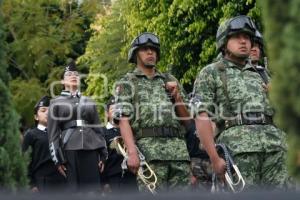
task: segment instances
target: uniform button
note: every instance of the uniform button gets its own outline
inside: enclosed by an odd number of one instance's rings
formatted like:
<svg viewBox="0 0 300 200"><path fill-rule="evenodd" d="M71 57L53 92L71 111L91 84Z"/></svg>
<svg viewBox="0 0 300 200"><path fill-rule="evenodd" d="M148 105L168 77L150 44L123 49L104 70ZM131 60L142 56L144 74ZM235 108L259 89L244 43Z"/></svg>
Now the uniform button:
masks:
<svg viewBox="0 0 300 200"><path fill-rule="evenodd" d="M74 103L77 105L78 105L78 103Z"/></svg>
<svg viewBox="0 0 300 200"><path fill-rule="evenodd" d="M80 133L81 132L84 130L80 129Z"/></svg>

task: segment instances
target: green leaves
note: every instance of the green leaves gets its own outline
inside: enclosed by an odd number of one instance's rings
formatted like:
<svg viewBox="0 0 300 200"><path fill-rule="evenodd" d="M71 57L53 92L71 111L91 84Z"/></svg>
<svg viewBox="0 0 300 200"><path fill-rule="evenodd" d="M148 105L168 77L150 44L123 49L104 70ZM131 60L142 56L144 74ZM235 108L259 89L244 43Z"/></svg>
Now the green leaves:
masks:
<svg viewBox="0 0 300 200"><path fill-rule="evenodd" d="M195 72L203 67L210 62L215 56L214 40L220 19L234 16L240 14L246 14L255 8L255 1L237 0L225 1L191 0L185 1L180 0L170 1L159 1L151 2L144 0L135 5L133 0L126 0L126 4L130 6L124 8L126 17L127 32L128 38L134 38L137 34L146 30L154 32L158 34L161 40L162 56L161 60L159 64L159 68L164 71L169 70L184 84L186 88L190 89L196 75Z"/></svg>
<svg viewBox="0 0 300 200"><path fill-rule="evenodd" d="M300 113L300 96L299 89L300 85L299 76L299 67L300 61L299 54L300 48L299 41L300 21L298 16L300 5L299 1L289 0L291 1L275 1L277 2L267 0L259 2L263 9L262 11L264 22L266 29L264 36L265 36L268 51L269 61L269 66L274 73L272 77L272 84L270 96L276 109L276 120L279 126L283 128L289 135L289 143L290 147L289 152L289 165L291 174L299 180L300 180L300 172L299 174L300 165L299 161L300 155L300 142L299 131L300 127L299 123Z"/></svg>
<svg viewBox="0 0 300 200"><path fill-rule="evenodd" d="M0 122L0 185L1 191L7 190L8 191L15 190L20 187L25 187L27 183L26 162L26 156L22 156L21 151L20 145L20 141L19 122L18 124L19 117L15 111L11 102L11 95L8 89L8 80L9 76L7 72L7 67L6 57L7 45L5 41L5 35L3 23L2 15L0 15L0 67ZM2 4L0 3L0 9Z"/></svg>
<svg viewBox="0 0 300 200"><path fill-rule="evenodd" d="M30 101L37 101L41 96L51 92L45 89L51 89L52 81L60 81L59 71L67 64L67 59L71 58L75 59L84 53L87 41L90 37L89 26L94 19L95 15L104 11L103 4L99 4L99 1L95 0L84 1L80 4L76 1L67 1L55 0L51 1L45 0L12 0L10 1L5 1L1 10L3 14L6 30L8 34L6 39L8 44L7 49L6 60L9 64L8 69L12 78L11 87L13 96L14 104L18 106L24 106L24 108L17 107L17 110L20 114L25 127L30 127L33 123L30 106L35 105ZM27 87L30 92L25 97L24 90L21 86ZM82 72L86 71L87 66L80 66ZM55 95L57 92L59 87L55 87ZM28 105L27 97L30 100ZM21 84L19 88L17 84Z"/></svg>

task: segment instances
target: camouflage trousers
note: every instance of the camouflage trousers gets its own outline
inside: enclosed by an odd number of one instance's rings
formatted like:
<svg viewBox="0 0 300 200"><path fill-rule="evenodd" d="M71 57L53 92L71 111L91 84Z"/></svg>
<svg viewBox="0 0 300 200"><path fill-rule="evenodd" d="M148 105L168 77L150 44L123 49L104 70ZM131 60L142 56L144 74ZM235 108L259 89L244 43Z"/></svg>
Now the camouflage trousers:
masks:
<svg viewBox="0 0 300 200"><path fill-rule="evenodd" d="M154 189L158 192L175 191L185 191L190 189L190 179L191 175L190 162L188 161L150 161L148 164L155 173L157 177L156 189ZM141 191L147 191L147 190L143 182L137 177L138 184L140 192Z"/></svg>
<svg viewBox="0 0 300 200"><path fill-rule="evenodd" d="M234 155L234 161L238 167L246 183L245 189L287 189L289 182L289 178L287 170L286 157L286 151L278 151L274 152L261 152L241 153Z"/></svg>
<svg viewBox="0 0 300 200"><path fill-rule="evenodd" d="M210 191L212 186L212 169L210 160L208 159L195 158L191 158L191 162L192 174L196 179L196 183L194 184L193 185L193 189L196 190L206 190Z"/></svg>

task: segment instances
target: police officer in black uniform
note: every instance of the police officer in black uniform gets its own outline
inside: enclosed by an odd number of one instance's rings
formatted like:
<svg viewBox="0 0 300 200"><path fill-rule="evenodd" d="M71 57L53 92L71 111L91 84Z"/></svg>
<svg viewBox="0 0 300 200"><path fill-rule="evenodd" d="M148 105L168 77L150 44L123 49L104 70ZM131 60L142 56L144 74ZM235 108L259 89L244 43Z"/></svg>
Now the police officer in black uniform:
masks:
<svg viewBox="0 0 300 200"><path fill-rule="evenodd" d="M107 152L105 140L101 131L99 118L95 102L91 99L81 95L78 90L80 82L80 78L74 61L72 61L65 69L62 82L65 88L57 98L51 100L49 109L48 118L49 144L52 158L60 173L66 177L68 185L68 191L73 192L80 191L87 192L100 190L100 171L102 171L104 167L104 162L107 158Z"/></svg>
<svg viewBox="0 0 300 200"><path fill-rule="evenodd" d="M113 112L115 108L115 100L114 96L111 96L106 105L106 109L107 123L105 130L105 139L108 145L108 158L103 172L101 177L104 190L104 192L110 192L118 194L121 192L132 193L138 191L136 180L136 176L128 170L122 169L121 165L122 165L124 158L121 154L117 153L116 149L110 147L111 143L115 137L121 136L119 128L113 121Z"/></svg>
<svg viewBox="0 0 300 200"><path fill-rule="evenodd" d="M212 186L212 175L213 173L210 161L208 156L206 152L201 146L200 141L197 135L195 124L195 123L194 119L189 125L185 137L188 150L191 161L191 165L192 175L191 181L192 189L195 191L210 191ZM212 125L214 126L213 123L212 121Z"/></svg>
<svg viewBox="0 0 300 200"><path fill-rule="evenodd" d="M49 150L48 136L46 128L47 124L47 119L48 109L50 98L47 96L43 96L37 103L34 108L34 116L36 124L36 127L27 131L25 134L22 146L23 153L24 152L31 148L31 152L30 157L31 161L28 167L28 174L30 182L31 192L47 192L59 189L65 184L65 179L57 170L53 162L52 162Z"/></svg>

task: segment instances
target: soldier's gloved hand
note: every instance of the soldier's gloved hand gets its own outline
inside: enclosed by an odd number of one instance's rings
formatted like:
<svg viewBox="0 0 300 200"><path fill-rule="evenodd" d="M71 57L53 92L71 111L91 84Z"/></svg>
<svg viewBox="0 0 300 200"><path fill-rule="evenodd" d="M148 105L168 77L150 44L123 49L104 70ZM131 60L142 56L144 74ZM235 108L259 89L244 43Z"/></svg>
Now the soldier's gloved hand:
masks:
<svg viewBox="0 0 300 200"><path fill-rule="evenodd" d="M127 164L128 169L134 174L137 174L137 172L140 166L140 160L138 154L139 153L135 150L131 150L133 151L128 151L128 155Z"/></svg>
<svg viewBox="0 0 300 200"><path fill-rule="evenodd" d="M218 157L212 160L211 161L213 170L216 174L218 177L219 178L224 182L225 181L225 177L226 165L225 160L218 156Z"/></svg>

